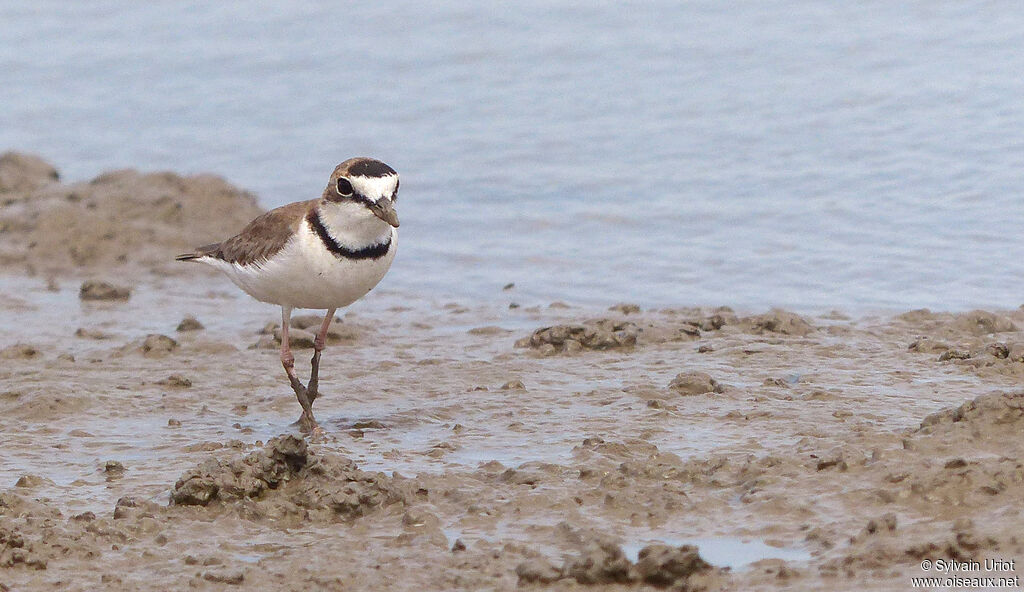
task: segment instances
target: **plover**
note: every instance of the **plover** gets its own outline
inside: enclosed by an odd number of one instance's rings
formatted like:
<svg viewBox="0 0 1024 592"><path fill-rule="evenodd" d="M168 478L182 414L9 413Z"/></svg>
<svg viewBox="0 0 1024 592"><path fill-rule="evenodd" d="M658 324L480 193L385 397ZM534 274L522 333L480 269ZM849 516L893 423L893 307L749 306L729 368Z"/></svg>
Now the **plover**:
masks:
<svg viewBox="0 0 1024 592"><path fill-rule="evenodd" d="M319 364L328 329L337 309L347 306L364 296L384 278L395 256L399 222L395 208L399 186L399 175L389 165L374 159L361 157L347 160L335 168L321 198L288 204L260 215L237 235L221 242L200 247L191 253L179 255L176 260L206 263L221 270L239 287L257 300L282 306L280 359L302 409L298 425L307 432L318 428L311 406L318 396ZM290 316L294 308L326 309L326 315L315 338L310 379L304 386L297 376L289 341Z"/></svg>

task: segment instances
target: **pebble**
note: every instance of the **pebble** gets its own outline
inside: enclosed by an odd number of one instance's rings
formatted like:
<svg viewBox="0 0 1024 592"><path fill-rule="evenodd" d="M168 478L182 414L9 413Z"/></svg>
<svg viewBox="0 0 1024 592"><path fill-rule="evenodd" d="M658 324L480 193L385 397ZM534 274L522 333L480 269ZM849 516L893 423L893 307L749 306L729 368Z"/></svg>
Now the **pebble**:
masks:
<svg viewBox="0 0 1024 592"><path fill-rule="evenodd" d="M54 484L51 480L45 478L37 475L30 474L26 474L21 476L15 484L16 487L25 488L33 488L48 484Z"/></svg>
<svg viewBox="0 0 1024 592"><path fill-rule="evenodd" d="M205 329L204 325L191 315L187 315L181 320L176 328L176 331L181 332L196 331Z"/></svg>
<svg viewBox="0 0 1024 592"><path fill-rule="evenodd" d="M143 342L140 349L143 355L147 357L159 357L170 353L179 348L178 342L167 336L159 334L148 334Z"/></svg>
<svg viewBox="0 0 1024 592"><path fill-rule="evenodd" d="M188 388L192 386L192 381L189 379L180 375L174 374L164 379L160 380L155 384L177 388Z"/></svg>
<svg viewBox="0 0 1024 592"><path fill-rule="evenodd" d="M708 374L703 372L685 372L677 375L669 384L669 388L681 395L688 396L709 393L720 393L724 392L723 386Z"/></svg>
<svg viewBox="0 0 1024 592"><path fill-rule="evenodd" d="M81 286L79 292L79 298L82 300L97 301L128 300L131 294L130 288L117 286L104 281L96 280L86 280Z"/></svg>
<svg viewBox="0 0 1024 592"><path fill-rule="evenodd" d="M609 308L608 310L614 312L619 312L626 315L631 314L636 314L641 312L641 308L637 304L623 303L619 303Z"/></svg>
<svg viewBox="0 0 1024 592"><path fill-rule="evenodd" d="M98 329L93 329L81 327L76 330L74 334L76 337L97 340L104 340L112 338L112 334L103 331Z"/></svg>

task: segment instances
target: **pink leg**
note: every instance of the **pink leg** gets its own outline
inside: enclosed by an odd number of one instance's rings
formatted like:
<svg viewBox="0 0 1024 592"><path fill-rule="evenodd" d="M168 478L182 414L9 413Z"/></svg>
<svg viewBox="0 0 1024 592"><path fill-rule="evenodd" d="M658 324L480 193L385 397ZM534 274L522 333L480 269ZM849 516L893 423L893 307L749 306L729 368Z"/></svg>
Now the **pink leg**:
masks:
<svg viewBox="0 0 1024 592"><path fill-rule="evenodd" d="M281 346L281 362L288 376L290 383L303 410L302 414L299 420L300 428L304 431L311 431L318 426L312 414L311 402L307 395L307 389L298 378L294 369L294 357L291 351L289 340L289 331L291 308L282 307Z"/></svg>
<svg viewBox="0 0 1024 592"><path fill-rule="evenodd" d="M318 387L318 375L321 353L325 346L326 334L333 319L336 312L336 307L328 310L325 316L320 329L315 338L314 343L314 354L311 363L311 375L307 391L307 395L311 404L319 396Z"/></svg>

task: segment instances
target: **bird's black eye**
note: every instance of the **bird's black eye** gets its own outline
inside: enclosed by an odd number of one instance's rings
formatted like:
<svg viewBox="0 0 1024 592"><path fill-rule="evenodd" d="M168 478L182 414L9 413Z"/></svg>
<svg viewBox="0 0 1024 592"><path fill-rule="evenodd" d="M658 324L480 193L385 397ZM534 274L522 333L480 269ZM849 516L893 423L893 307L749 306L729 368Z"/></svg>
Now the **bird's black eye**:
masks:
<svg viewBox="0 0 1024 592"><path fill-rule="evenodd" d="M337 182L337 190L340 195L345 196L350 196L353 192L353 188L351 184L347 179L343 178L339 178Z"/></svg>
<svg viewBox="0 0 1024 592"><path fill-rule="evenodd" d="M400 182L399 180L396 180L396 183L394 191L392 197L392 201L397 201L398 193Z"/></svg>

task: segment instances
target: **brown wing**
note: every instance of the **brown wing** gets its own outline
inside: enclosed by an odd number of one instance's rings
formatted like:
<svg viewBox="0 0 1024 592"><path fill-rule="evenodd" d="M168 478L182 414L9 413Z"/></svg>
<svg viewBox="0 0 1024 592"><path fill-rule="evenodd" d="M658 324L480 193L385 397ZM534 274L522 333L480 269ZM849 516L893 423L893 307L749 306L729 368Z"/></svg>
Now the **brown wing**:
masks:
<svg viewBox="0 0 1024 592"><path fill-rule="evenodd" d="M253 220L239 234L220 243L208 245L198 248L194 253L178 256L177 260L188 260L206 256L211 256L232 263L246 265L268 259L280 250L300 227L308 213L315 208L317 200L310 200L286 205L267 212Z"/></svg>

